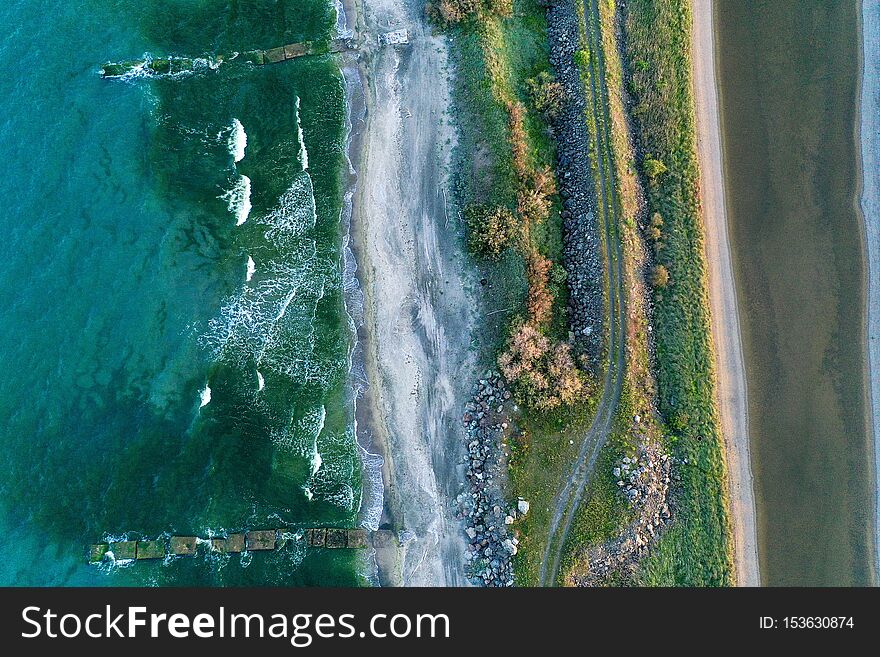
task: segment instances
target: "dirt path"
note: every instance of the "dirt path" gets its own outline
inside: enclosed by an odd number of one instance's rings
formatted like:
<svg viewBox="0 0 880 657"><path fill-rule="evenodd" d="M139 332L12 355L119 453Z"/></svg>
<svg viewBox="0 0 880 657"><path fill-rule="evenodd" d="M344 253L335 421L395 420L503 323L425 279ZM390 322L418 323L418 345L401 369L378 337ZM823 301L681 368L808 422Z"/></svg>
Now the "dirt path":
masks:
<svg viewBox="0 0 880 657"><path fill-rule="evenodd" d="M719 405L729 479L729 493L734 535L734 554L737 584L741 586L761 586L757 546L756 515L749 446L747 392L736 293L731 261L726 214L718 96L715 75L715 56L712 0L693 0L693 32L692 39L698 151L701 177L701 198L705 228L706 256L709 272L709 292L715 350Z"/></svg>
<svg viewBox="0 0 880 657"><path fill-rule="evenodd" d="M625 368L625 291L623 287L623 258L617 227L620 206L617 198L615 174L613 166L611 124L601 41L598 8L594 0L585 2L585 15L594 56L590 58L590 100L599 140L595 153L598 166L598 183L597 196L600 204L605 235L605 248L609 295L609 335L608 366L604 380L602 394L595 418L583 439L577 461L563 489L557 497L540 573L540 586L555 585L566 539L601 449L608 437L619 401Z"/></svg>
<svg viewBox="0 0 880 657"><path fill-rule="evenodd" d="M468 291L476 286L466 272L445 204L449 159L456 135L449 124L450 92L446 67L446 42L426 26L422 4L415 0L362 0L363 29L371 43L363 70L367 112L353 225L365 302L365 357L369 388L363 401L363 423L384 456L385 506L382 522L404 532L404 545L394 559L379 556L380 582L384 585L466 585L463 569L466 541L460 525L452 516L450 501L464 488L461 414L473 377L475 358L469 348L477 317L476 303ZM403 28L409 31L408 46L375 46L377 34Z"/></svg>

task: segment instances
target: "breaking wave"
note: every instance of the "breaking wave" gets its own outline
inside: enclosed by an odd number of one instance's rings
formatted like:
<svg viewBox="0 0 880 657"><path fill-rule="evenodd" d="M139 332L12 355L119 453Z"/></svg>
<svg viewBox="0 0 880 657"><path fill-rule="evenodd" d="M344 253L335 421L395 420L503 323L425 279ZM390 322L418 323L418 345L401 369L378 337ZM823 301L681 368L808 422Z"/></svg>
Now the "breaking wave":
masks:
<svg viewBox="0 0 880 657"><path fill-rule="evenodd" d="M204 388L200 391L200 409L210 403L211 399L211 388L206 384Z"/></svg>
<svg viewBox="0 0 880 657"><path fill-rule="evenodd" d="M299 156L298 154L299 161L304 171L309 168L309 158L308 151L305 144L304 133L300 113L301 101L298 95L295 102L295 117L297 125Z"/></svg>
<svg viewBox="0 0 880 657"><path fill-rule="evenodd" d="M320 464L303 486L310 491L313 499L331 504L346 512L355 511L357 502L352 482L357 480L360 466L353 430L335 434L323 432L318 438L316 448L319 453L334 453L334 458Z"/></svg>
<svg viewBox="0 0 880 657"><path fill-rule="evenodd" d="M251 179L247 176L241 175L232 188L223 194L221 198L227 201L228 206L228 210L234 214L236 218L236 226L241 226L246 222L252 209L251 196Z"/></svg>
<svg viewBox="0 0 880 657"><path fill-rule="evenodd" d="M234 118L231 129L231 133L229 137L228 143L230 155L232 155L235 163L239 162L244 158L247 145L247 135L243 125L237 118Z"/></svg>
<svg viewBox="0 0 880 657"><path fill-rule="evenodd" d="M291 378L295 384L313 384L326 389L336 381L345 368L345 356L340 356L336 361L315 354L315 316L318 303L328 290L341 284L333 262L317 256L315 240L307 235L316 222L313 188L308 174L304 173L296 178L291 186L280 198L277 207L261 220L264 238L278 250L280 257L263 265L258 282L242 286L238 293L225 299L218 316L211 320L199 342L212 353L214 359L245 368L248 363L256 364L263 371L267 368Z"/></svg>

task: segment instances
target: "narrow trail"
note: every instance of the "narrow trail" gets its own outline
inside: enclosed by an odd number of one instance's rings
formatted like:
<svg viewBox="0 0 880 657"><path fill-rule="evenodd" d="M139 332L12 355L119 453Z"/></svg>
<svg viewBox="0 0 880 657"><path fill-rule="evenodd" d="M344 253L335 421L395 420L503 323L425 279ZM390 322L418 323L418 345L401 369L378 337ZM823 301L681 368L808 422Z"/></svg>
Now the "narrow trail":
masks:
<svg viewBox="0 0 880 657"><path fill-rule="evenodd" d="M594 420L583 438L578 458L563 488L557 496L540 572L540 586L551 586L556 584L564 546L600 450L608 438L620 398L625 368L625 291L623 285L623 266L622 251L617 226L620 205L618 201L616 179L612 159L612 139L599 11L595 0L584 0L584 10L591 55L589 66L591 106L596 127L595 146L597 181L597 200L601 208L608 283L609 332L608 351L608 365L604 379L601 397Z"/></svg>

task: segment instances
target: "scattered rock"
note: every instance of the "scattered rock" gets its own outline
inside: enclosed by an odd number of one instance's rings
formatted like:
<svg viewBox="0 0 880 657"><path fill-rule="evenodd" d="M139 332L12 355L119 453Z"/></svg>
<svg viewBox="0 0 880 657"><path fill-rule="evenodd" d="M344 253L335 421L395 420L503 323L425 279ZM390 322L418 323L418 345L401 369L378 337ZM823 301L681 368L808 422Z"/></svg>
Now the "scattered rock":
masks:
<svg viewBox="0 0 880 657"><path fill-rule="evenodd" d="M465 472L469 486L468 493L458 497L459 515L465 522L465 531L468 541L465 568L471 582L476 585L493 587L512 586L514 581L511 558L517 551L517 541L507 533L515 521L516 511L511 510L500 485L505 478L506 464L504 460L505 438L511 423L505 413L507 405L498 402L512 398L502 378L494 372L490 372L473 387L473 398L468 402L463 419L466 431L467 460Z"/></svg>

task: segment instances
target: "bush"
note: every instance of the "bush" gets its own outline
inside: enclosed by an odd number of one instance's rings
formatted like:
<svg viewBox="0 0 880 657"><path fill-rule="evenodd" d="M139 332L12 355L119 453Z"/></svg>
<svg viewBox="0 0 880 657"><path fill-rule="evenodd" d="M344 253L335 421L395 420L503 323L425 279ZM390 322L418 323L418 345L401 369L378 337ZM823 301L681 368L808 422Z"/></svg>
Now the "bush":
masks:
<svg viewBox="0 0 880 657"><path fill-rule="evenodd" d="M497 16L506 18L512 16L513 12L513 0L484 0L484 6L486 11Z"/></svg>
<svg viewBox="0 0 880 657"><path fill-rule="evenodd" d="M431 20L437 24L445 27L459 23L472 16L478 16L483 13L505 17L511 16L513 12L513 0L432 0L425 5L426 13Z"/></svg>
<svg viewBox="0 0 880 657"><path fill-rule="evenodd" d="M670 278L667 268L661 264L657 264L652 268L651 277L651 283L655 288L662 289L668 286Z"/></svg>
<svg viewBox="0 0 880 657"><path fill-rule="evenodd" d="M544 326L550 319L554 298L549 288L549 278L553 262L534 251L529 258L528 265L528 281L529 285L527 306L530 320L535 326Z"/></svg>
<svg viewBox="0 0 880 657"><path fill-rule="evenodd" d="M543 71L534 78L527 80L528 92L535 109L550 120L557 116L565 101L565 92L562 84L554 80L551 74L547 71Z"/></svg>
<svg viewBox="0 0 880 657"><path fill-rule="evenodd" d="M529 180L520 191L517 196L517 210L526 224L539 224L543 222L549 217L552 206L551 197L557 192L553 172L546 167L537 171L531 172Z"/></svg>
<svg viewBox="0 0 880 657"><path fill-rule="evenodd" d="M645 173L652 181L667 171L666 165L661 161L656 159L649 155L645 157L644 168Z"/></svg>
<svg viewBox="0 0 880 657"><path fill-rule="evenodd" d="M508 102L510 141L513 157L512 163L515 171L522 178L528 175L529 170L528 149L528 139L525 128L525 109L521 102Z"/></svg>
<svg viewBox="0 0 880 657"><path fill-rule="evenodd" d="M526 323L509 339L507 350L498 357L499 368L523 404L537 410L544 411L575 403L586 394L585 380L575 364L570 345L563 343L552 344L550 339L539 332L533 325Z"/></svg>
<svg viewBox="0 0 880 657"><path fill-rule="evenodd" d="M426 12L431 20L436 23L443 26L447 26L458 23L479 11L481 3L480 0L434 0L426 4Z"/></svg>
<svg viewBox="0 0 880 657"><path fill-rule="evenodd" d="M492 260L498 260L503 252L511 243L517 232L518 224L516 217L509 209L502 207L489 207L477 205L469 207L465 213L469 231L469 242L472 252Z"/></svg>

